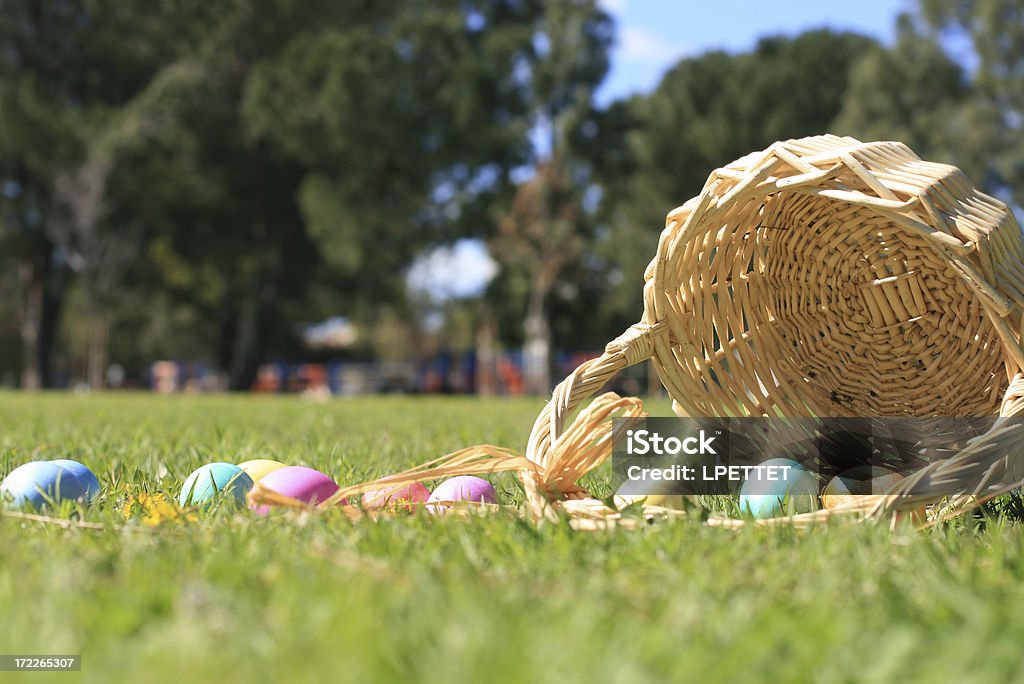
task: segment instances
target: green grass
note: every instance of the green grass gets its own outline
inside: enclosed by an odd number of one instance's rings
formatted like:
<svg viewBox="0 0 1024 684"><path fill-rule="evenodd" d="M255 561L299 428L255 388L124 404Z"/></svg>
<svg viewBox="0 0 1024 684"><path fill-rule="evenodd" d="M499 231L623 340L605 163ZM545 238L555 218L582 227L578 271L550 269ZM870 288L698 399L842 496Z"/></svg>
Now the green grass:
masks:
<svg viewBox="0 0 1024 684"><path fill-rule="evenodd" d="M575 533L563 525L532 526L504 516L465 520L421 516L353 524L333 513L303 522L221 509L197 522L152 528L124 519L119 507L128 491L176 492L189 471L207 461L266 457L320 468L344 483L392 472L463 446L483 442L521 448L542 401L372 398L310 405L291 398L160 398L141 395L98 397L0 395L0 474L31 458L76 458L95 468L105 486L104 500L81 517L108 526L103 530L72 529L0 517L0 653L82 653L84 671L75 675L22 675L22 679L95 681L408 682L878 681L977 682L1024 681L1024 531L1004 517L964 521L925 533L891 533L869 526L834 525L799 534L791 530L748 529L736 533L681 520L631 532ZM519 495L511 475L494 478L507 503ZM607 470L591 479L593 489L607 488Z"/></svg>

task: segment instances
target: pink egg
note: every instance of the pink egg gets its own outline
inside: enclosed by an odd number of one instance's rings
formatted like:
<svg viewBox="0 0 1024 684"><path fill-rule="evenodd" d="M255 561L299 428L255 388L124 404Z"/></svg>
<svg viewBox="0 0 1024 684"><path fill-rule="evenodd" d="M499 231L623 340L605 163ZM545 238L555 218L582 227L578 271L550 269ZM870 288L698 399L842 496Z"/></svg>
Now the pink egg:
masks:
<svg viewBox="0 0 1024 684"><path fill-rule="evenodd" d="M487 481L473 476L457 476L442 482L429 497L428 502L445 501L464 501L492 503L497 501L495 488ZM433 512L438 512L443 506L427 507Z"/></svg>
<svg viewBox="0 0 1024 684"><path fill-rule="evenodd" d="M388 508L397 508L399 504L405 503L404 510L413 511L417 506L407 505L426 502L430 496L430 491L422 484L417 482L406 486L391 493L386 489L368 492L363 495L362 502L363 507L367 509Z"/></svg>
<svg viewBox="0 0 1024 684"><path fill-rule="evenodd" d="M340 488L330 477L314 469L300 466L288 466L274 471L263 477L259 482L260 486L307 503L323 502ZM254 508L261 515L265 515L270 511L270 506L262 505Z"/></svg>

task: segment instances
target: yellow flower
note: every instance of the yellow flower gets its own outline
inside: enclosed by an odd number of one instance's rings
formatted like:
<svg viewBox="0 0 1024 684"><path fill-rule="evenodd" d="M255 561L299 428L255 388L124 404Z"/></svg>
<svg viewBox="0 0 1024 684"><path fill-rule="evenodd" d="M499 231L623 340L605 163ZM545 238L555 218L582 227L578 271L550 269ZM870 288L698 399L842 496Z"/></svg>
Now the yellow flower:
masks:
<svg viewBox="0 0 1024 684"><path fill-rule="evenodd" d="M185 511L163 493L151 493L143 492L129 497L122 508L122 513L126 519L141 517L142 522L147 525L156 526L166 521L187 522L196 522L198 519L195 513Z"/></svg>

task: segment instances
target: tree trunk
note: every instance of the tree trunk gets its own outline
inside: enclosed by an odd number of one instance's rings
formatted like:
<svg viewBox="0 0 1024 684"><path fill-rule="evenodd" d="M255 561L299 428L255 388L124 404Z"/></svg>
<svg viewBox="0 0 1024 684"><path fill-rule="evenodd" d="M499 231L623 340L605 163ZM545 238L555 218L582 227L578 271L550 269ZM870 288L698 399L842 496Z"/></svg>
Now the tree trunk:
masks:
<svg viewBox="0 0 1024 684"><path fill-rule="evenodd" d="M258 327L258 305L256 296L250 296L244 301L236 329L237 333L232 350L232 356L228 371L228 385L230 391L245 391L250 388L256 375L260 345Z"/></svg>
<svg viewBox="0 0 1024 684"><path fill-rule="evenodd" d="M89 316L88 329L87 378L89 386L92 390L102 390L105 384L105 371L107 364L108 356L109 322L106 315L98 311L92 310Z"/></svg>
<svg viewBox="0 0 1024 684"><path fill-rule="evenodd" d="M20 334L22 350L22 375L21 384L24 389L32 391L52 386L53 382L51 365L53 344L56 339L63 294L58 290L58 284L53 282L52 255L52 245L47 245L44 250L22 260L17 267L22 295Z"/></svg>
<svg viewBox="0 0 1024 684"><path fill-rule="evenodd" d="M483 319L478 327L476 337L476 393L481 396L491 396L497 393L497 382L496 331L493 319L489 314L484 314Z"/></svg>
<svg viewBox="0 0 1024 684"><path fill-rule="evenodd" d="M550 356L551 336L550 327L545 308L546 289L535 284L532 288L524 324L525 333L524 356L524 379L525 389L528 394L547 395L551 390Z"/></svg>
<svg viewBox="0 0 1024 684"><path fill-rule="evenodd" d="M278 282L282 275L279 261L270 261L262 264L251 277L240 311L228 374L228 386L230 391L248 391L256 380L260 363L264 360L267 349L267 341L275 315L278 295ZM260 143L247 147L253 171L253 195L255 220L252 227L251 241L259 250L272 250L276 247L268 237L268 228L271 224L268 202L271 187L267 178L265 156Z"/></svg>
<svg viewBox="0 0 1024 684"><path fill-rule="evenodd" d="M44 387L54 387L56 381L53 370L53 352L58 336L61 312L64 301L64 280L48 270L49 274L44 288L41 324L37 343L40 375Z"/></svg>
<svg viewBox="0 0 1024 684"><path fill-rule="evenodd" d="M43 385L39 347L40 331L42 324L43 303L45 292L45 284L36 263L26 261L19 264L19 278L23 295L20 332L22 351L22 373L21 384L24 389L34 391L41 389Z"/></svg>
<svg viewBox="0 0 1024 684"><path fill-rule="evenodd" d="M256 291L244 301L237 327L237 333L228 375L228 382L230 391L246 391L251 388L257 376L259 365L264 359L267 348L266 341L269 335L276 303L276 286L271 283L256 284Z"/></svg>

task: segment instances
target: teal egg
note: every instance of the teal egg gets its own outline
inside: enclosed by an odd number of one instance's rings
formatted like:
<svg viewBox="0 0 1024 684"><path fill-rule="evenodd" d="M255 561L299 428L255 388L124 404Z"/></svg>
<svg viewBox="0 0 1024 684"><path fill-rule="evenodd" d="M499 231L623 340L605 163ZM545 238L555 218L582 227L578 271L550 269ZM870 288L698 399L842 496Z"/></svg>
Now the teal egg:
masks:
<svg viewBox="0 0 1024 684"><path fill-rule="evenodd" d="M818 509L818 487L817 478L796 461L784 458L776 458L761 462L760 466L789 466L784 476L777 471L776 475L777 479L771 479L766 471L754 471L744 482L740 491L740 508L743 513L751 515L755 518L762 519L813 511Z"/></svg>
<svg viewBox="0 0 1024 684"><path fill-rule="evenodd" d="M244 505L248 491L253 487L253 479L236 465L224 462L216 462L204 465L197 469L186 479L179 496L179 505L186 506L210 502L220 495L228 497L240 505Z"/></svg>
<svg viewBox="0 0 1024 684"><path fill-rule="evenodd" d="M88 503L98 496L101 490L101 485L96 475L86 466L80 462L68 459L57 459L50 462L71 472L81 482L85 489L84 502Z"/></svg>

